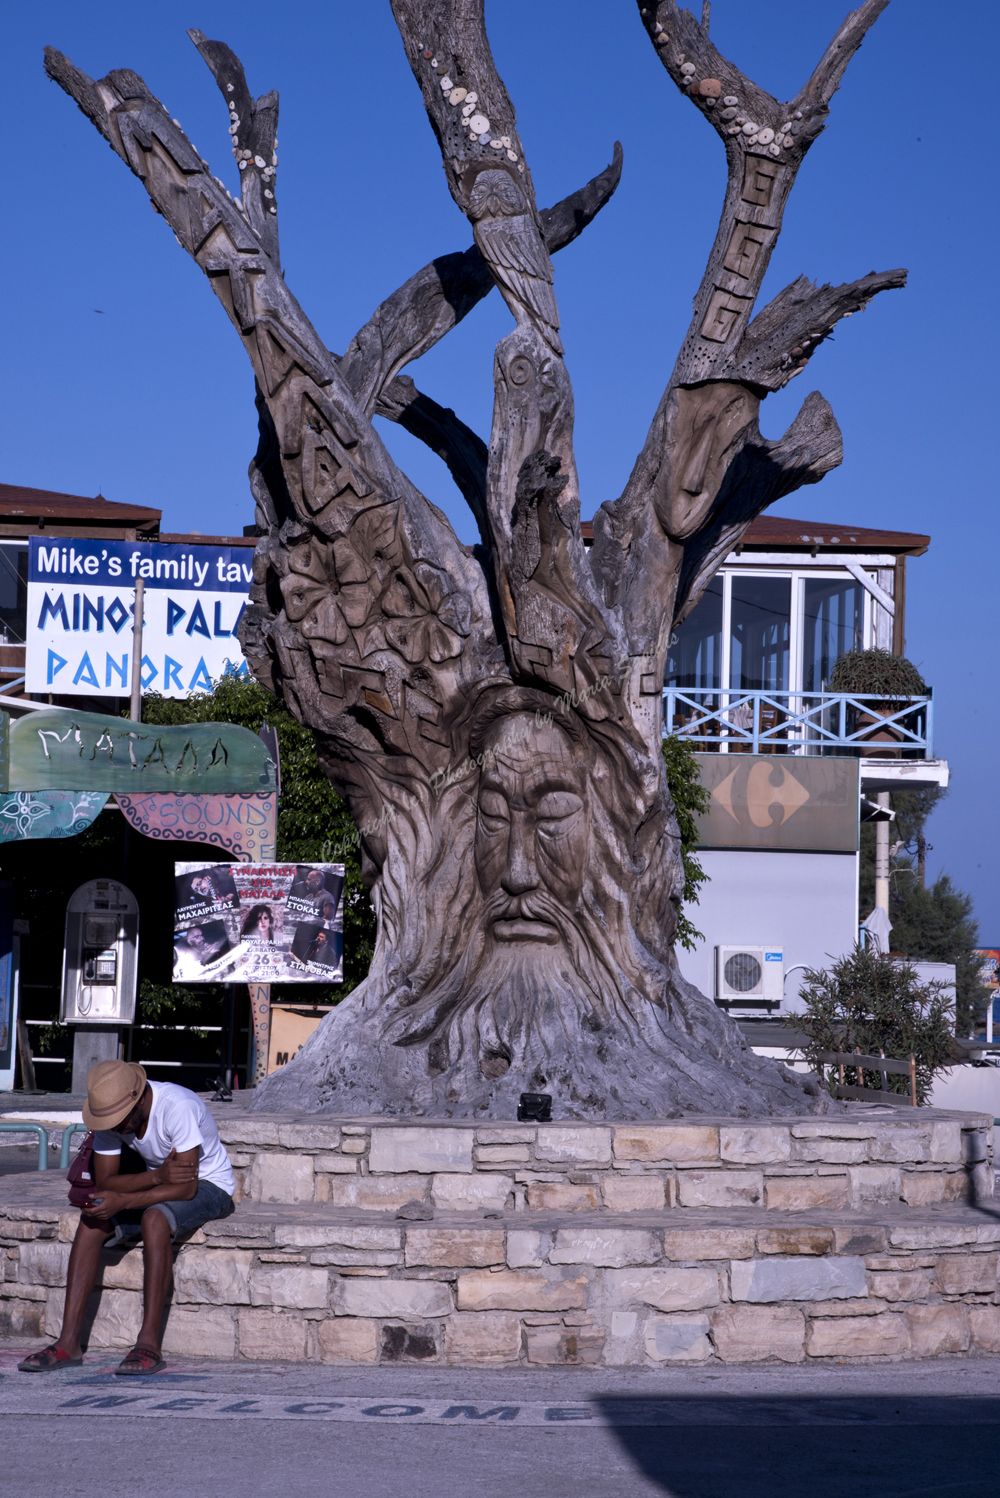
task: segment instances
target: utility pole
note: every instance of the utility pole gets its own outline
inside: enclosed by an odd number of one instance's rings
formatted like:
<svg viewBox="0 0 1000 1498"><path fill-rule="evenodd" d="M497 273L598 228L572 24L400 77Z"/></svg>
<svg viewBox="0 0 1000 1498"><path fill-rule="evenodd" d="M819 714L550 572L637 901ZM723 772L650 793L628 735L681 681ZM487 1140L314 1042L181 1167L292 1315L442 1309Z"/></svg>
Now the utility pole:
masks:
<svg viewBox="0 0 1000 1498"><path fill-rule="evenodd" d="M889 818L876 821L875 828L876 840L875 875L875 908L880 908L889 914ZM884 791L877 794L877 802L881 810L889 812L889 792Z"/></svg>

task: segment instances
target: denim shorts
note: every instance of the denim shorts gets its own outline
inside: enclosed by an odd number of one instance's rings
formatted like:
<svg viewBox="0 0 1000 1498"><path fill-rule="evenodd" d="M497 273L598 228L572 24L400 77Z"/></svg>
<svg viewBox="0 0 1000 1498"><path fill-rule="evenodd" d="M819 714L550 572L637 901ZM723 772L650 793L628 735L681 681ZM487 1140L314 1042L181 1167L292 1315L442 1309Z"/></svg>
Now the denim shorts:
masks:
<svg viewBox="0 0 1000 1498"><path fill-rule="evenodd" d="M141 1220L145 1211L159 1211L166 1217L173 1236L191 1233L208 1221L226 1218L236 1210L233 1198L221 1188L208 1180L199 1180L196 1196L189 1200L177 1200L159 1203L147 1208L123 1210L109 1220L115 1230L111 1244L128 1244L141 1236Z"/></svg>

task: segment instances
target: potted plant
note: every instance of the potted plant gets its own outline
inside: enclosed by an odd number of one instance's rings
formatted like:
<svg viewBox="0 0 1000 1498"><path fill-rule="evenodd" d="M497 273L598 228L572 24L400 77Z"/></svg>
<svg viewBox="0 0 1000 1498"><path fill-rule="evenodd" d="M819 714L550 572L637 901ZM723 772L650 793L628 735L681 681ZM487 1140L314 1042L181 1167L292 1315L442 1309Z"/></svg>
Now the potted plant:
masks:
<svg viewBox="0 0 1000 1498"><path fill-rule="evenodd" d="M906 658L877 647L869 649L855 649L841 655L834 665L829 684L831 691L848 693L857 698L869 698L863 709L854 708L850 732L872 725L872 731L864 735L864 744L897 745L906 738L894 724L879 724L879 720L897 713L908 705L910 698L929 695L929 690L916 666ZM884 748L873 751L873 757L892 757L901 754L900 748Z"/></svg>

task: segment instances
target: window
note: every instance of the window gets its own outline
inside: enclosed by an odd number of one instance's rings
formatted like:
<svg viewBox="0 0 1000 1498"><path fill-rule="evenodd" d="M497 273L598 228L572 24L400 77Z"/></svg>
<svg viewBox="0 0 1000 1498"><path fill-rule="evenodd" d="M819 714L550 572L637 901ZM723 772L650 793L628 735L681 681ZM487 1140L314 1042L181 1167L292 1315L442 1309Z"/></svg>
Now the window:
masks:
<svg viewBox="0 0 1000 1498"><path fill-rule="evenodd" d="M28 543L4 541L0 545L0 644L20 644L24 642L26 631L28 552Z"/></svg>
<svg viewBox="0 0 1000 1498"><path fill-rule="evenodd" d="M804 628L802 674L802 688L808 691L825 691L835 662L842 653L864 646L864 591L857 582L832 578L804 579Z"/></svg>
<svg viewBox="0 0 1000 1498"><path fill-rule="evenodd" d="M692 612L672 637L668 651L665 684L683 689L720 687L722 683L723 604L724 576L718 573L711 581Z"/></svg>
<svg viewBox="0 0 1000 1498"><path fill-rule="evenodd" d="M733 573L731 595L730 652L729 686L744 690L787 691L789 687L791 581L789 577L771 576L742 576Z"/></svg>

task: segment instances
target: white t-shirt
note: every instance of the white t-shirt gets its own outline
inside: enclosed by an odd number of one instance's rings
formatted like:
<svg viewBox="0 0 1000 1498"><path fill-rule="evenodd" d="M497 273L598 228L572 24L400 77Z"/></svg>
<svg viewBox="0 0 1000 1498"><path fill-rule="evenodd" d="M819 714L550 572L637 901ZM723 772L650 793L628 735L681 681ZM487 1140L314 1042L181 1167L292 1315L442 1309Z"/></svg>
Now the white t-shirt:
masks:
<svg viewBox="0 0 1000 1498"><path fill-rule="evenodd" d="M172 1148L179 1153L199 1147L198 1179L211 1182L230 1195L234 1193L235 1181L228 1155L220 1139L214 1118L202 1099L188 1089L174 1084L153 1081L149 1083L152 1093L152 1106L143 1137L107 1129L95 1132L94 1152L103 1155L119 1154L123 1142L140 1154L148 1166L154 1168L163 1164Z"/></svg>

